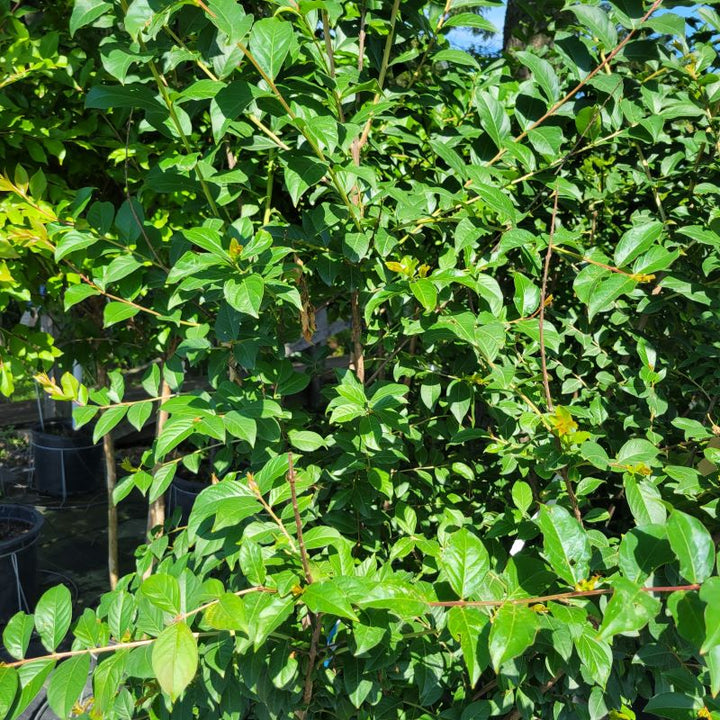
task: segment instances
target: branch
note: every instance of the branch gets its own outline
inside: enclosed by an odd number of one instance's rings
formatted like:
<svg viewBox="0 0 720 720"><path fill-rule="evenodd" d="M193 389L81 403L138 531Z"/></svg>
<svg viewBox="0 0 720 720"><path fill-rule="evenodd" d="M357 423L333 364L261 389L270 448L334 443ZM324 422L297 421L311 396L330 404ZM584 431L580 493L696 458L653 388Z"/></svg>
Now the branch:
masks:
<svg viewBox="0 0 720 720"><path fill-rule="evenodd" d="M563 601L576 598L613 594L613 588L600 588L586 591L573 591L543 596L524 598L510 598L499 600L468 601L464 600L450 601L428 601L427 605L431 607L497 607L508 604L526 605L544 603L550 601ZM680 586L666 586L644 587L640 588L641 591L651 593L670 593L680 591L695 591L700 589L701 584L689 584Z"/></svg>
<svg viewBox="0 0 720 720"><path fill-rule="evenodd" d="M293 460L292 453L288 453L289 467L287 478L290 486L292 502L296 525L298 542L300 549L300 554L306 581L311 584L313 580L303 534L302 521L300 515L297 499L296 486L296 475Z"/></svg>
<svg viewBox="0 0 720 720"><path fill-rule="evenodd" d="M550 264L552 253L559 198L559 194L557 186L553 193L553 208L551 217L547 251L545 257L540 298L539 319L539 339L543 384L545 395L547 408L549 412L553 412L553 403L551 395L546 356L546 351L544 339L544 324L545 308L547 297L547 286Z"/></svg>

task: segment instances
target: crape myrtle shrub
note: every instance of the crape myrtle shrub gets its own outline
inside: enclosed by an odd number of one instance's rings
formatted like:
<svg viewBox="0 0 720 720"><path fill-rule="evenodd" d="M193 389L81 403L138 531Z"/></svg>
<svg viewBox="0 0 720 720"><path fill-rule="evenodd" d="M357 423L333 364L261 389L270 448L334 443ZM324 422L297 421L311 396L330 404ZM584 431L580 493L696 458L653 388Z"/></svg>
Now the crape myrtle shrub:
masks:
<svg viewBox="0 0 720 720"><path fill-rule="evenodd" d="M713 535L718 529L718 266L720 262L717 39L720 16L705 6L691 20L636 2L567 5L547 46L485 61L448 46L447 33L455 26L485 27L475 2L261 2L254 17L233 0L78 0L68 18L70 34L89 53L86 73L77 77L85 107L71 123L98 123L98 143L88 140L96 190L26 182L24 165L5 169L6 201L19 209L3 226L8 273L21 266L28 228L45 239L35 252L57 280L67 311L99 307L108 343L119 349L127 336L147 338L136 358L156 357L141 379L148 399L124 401L125 378L111 366L110 387L89 390L66 376L61 386L45 380L52 395L81 401L75 417L104 435L124 418L141 428L159 402L169 418L139 467L129 466L114 495L118 502L136 488L156 500L181 466L197 471L204 452L176 452L187 440L211 454L216 481L200 494L186 528L161 527L137 554L137 570L76 619L63 586L46 592L32 616L17 614L2 633L11 661L0 668L0 711L15 719L47 680L49 704L58 714L113 718L632 718L635 712L666 718L720 717L720 592ZM323 386L324 408L314 413L295 399L321 371L323 352L287 355L286 344L312 336L319 308L350 325L337 341L351 362ZM186 371L205 369L208 390L182 390ZM34 629L50 655L24 658ZM77 703L92 665L93 695Z"/></svg>

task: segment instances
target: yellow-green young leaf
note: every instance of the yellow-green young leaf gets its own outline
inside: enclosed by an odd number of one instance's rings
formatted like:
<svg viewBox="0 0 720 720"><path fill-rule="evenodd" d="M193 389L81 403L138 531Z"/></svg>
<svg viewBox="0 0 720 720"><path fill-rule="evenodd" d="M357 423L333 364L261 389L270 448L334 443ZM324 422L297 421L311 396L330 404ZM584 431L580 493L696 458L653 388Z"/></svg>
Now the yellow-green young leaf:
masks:
<svg viewBox="0 0 720 720"><path fill-rule="evenodd" d="M90 667L90 654L85 654L69 658L60 664L51 676L47 691L48 703L53 711L61 718L68 718L86 683Z"/></svg>
<svg viewBox="0 0 720 720"><path fill-rule="evenodd" d="M587 578L591 553L590 545L587 534L577 521L564 507L557 506L542 506L538 523L543 535L543 546L545 556L555 572L569 585L574 587L577 582Z"/></svg>
<svg viewBox="0 0 720 720"><path fill-rule="evenodd" d="M492 622L489 638L489 652L493 668L497 673L504 662L511 660L521 655L534 641L538 626L538 615L524 604L507 603L498 610Z"/></svg>
<svg viewBox="0 0 720 720"><path fill-rule="evenodd" d="M437 291L432 281L426 278L420 278L410 282L410 288L413 294L425 309L425 310L430 311L434 310L437 304Z"/></svg>
<svg viewBox="0 0 720 720"><path fill-rule="evenodd" d="M35 626L43 644L50 652L54 652L69 630L72 617L72 607L70 591L63 585L58 585L45 592L37 603L35 611Z"/></svg>
<svg viewBox="0 0 720 720"><path fill-rule="evenodd" d="M631 581L621 577L613 581L614 592L605 610L603 621L599 630L598 638L604 640L620 633L637 631L643 628L649 620L657 616L661 606L660 601Z"/></svg>
<svg viewBox="0 0 720 720"><path fill-rule="evenodd" d="M172 624L165 628L153 645L152 656L152 663L153 671L163 691L168 694L173 701L181 694L194 677L197 669L198 657L197 642L190 629L184 621Z"/></svg>
<svg viewBox="0 0 720 720"><path fill-rule="evenodd" d="M679 562L681 575L691 583L703 583L712 573L715 562L714 544L711 535L698 519L680 511L676 510L671 513L667 523L668 538L673 551L677 557Z"/></svg>
<svg viewBox="0 0 720 720"><path fill-rule="evenodd" d="M5 718L14 701L19 682L17 672L14 668L0 667L0 718Z"/></svg>
<svg viewBox="0 0 720 720"><path fill-rule="evenodd" d="M489 555L481 540L464 527L451 535L440 557L440 567L446 575L454 592L462 599L467 599L481 590L484 578L490 568Z"/></svg>
<svg viewBox="0 0 720 720"><path fill-rule="evenodd" d="M217 603L209 607L205 613L204 617L205 621L210 627L220 630L244 630L247 628L245 607L242 599L232 593L226 593L218 599Z"/></svg>
<svg viewBox="0 0 720 720"><path fill-rule="evenodd" d="M529 484L523 481L517 481L512 485L511 494L515 507L520 510L523 514L526 513L532 504L533 500L532 490Z"/></svg>

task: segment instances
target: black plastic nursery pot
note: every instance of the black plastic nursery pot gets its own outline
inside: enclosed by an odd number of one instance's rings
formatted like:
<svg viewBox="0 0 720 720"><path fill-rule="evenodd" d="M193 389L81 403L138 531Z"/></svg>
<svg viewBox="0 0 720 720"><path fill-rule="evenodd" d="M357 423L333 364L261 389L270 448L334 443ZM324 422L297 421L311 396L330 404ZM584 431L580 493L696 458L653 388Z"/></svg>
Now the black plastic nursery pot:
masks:
<svg viewBox="0 0 720 720"><path fill-rule="evenodd" d="M176 508L180 508L181 514L179 525L187 525L192 508L197 497L203 489L207 487L209 483L205 483L194 480L188 480L176 475L173 479L167 492L166 507L166 514L169 518Z"/></svg>
<svg viewBox="0 0 720 720"><path fill-rule="evenodd" d="M88 492L97 489L104 478L103 449L101 444L93 444L91 435L83 430L73 430L71 421L63 419L47 420L43 426L37 425L32 428L31 442L33 451L35 484L38 492L52 496L61 497Z"/></svg>
<svg viewBox="0 0 720 720"><path fill-rule="evenodd" d="M7 504L0 504L0 624L7 622L12 615L21 610L31 612L37 598L37 541L44 522L43 516L35 509L19 505Z"/></svg>

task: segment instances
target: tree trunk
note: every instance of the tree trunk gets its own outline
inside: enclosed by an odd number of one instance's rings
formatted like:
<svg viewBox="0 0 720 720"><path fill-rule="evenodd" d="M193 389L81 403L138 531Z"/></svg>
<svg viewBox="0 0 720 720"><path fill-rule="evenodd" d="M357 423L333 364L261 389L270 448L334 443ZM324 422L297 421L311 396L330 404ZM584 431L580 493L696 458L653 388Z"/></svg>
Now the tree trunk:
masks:
<svg viewBox="0 0 720 720"><path fill-rule="evenodd" d="M165 520L165 497L162 495L149 504L147 523L147 536L151 540L153 528L163 524ZM156 437L159 437L167 420L169 415L166 411L158 410L156 429ZM163 379L161 387L160 401L160 405L170 398L172 391L167 381Z"/></svg>

